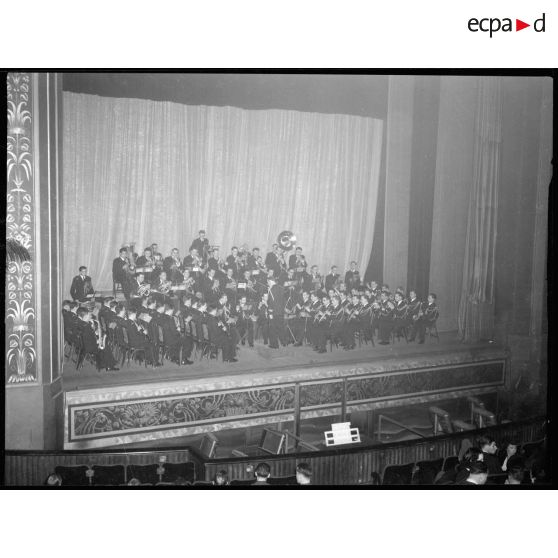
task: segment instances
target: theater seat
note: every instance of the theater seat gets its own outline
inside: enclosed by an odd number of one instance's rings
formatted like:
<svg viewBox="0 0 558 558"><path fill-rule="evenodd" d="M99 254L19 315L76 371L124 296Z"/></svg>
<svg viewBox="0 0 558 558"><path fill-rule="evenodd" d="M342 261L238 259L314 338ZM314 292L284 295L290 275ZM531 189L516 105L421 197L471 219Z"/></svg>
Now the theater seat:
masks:
<svg viewBox="0 0 558 558"><path fill-rule="evenodd" d="M267 482L271 485L297 485L296 475L292 476L280 477L269 477Z"/></svg>
<svg viewBox="0 0 558 558"><path fill-rule="evenodd" d="M195 466L193 462L179 463L167 463L164 464L164 473L162 478L162 482L174 483L179 477L181 477L191 484L195 479Z"/></svg>
<svg viewBox="0 0 558 558"><path fill-rule="evenodd" d="M80 466L57 466L55 469L55 473L59 475L62 479L62 486L90 486L90 482L86 474L88 467L84 465Z"/></svg>
<svg viewBox="0 0 558 558"><path fill-rule="evenodd" d="M124 465L117 465L109 466L95 465L93 468L94 474L92 478L92 484L96 486L104 486L119 485L124 483L125 477Z"/></svg>
<svg viewBox="0 0 558 558"><path fill-rule="evenodd" d="M405 465L393 465L385 467L382 479L382 485L409 485L411 484L413 472L415 465L413 462Z"/></svg>
<svg viewBox="0 0 558 558"><path fill-rule="evenodd" d="M147 483L151 484L155 484L160 481L157 471L159 464L151 464L149 465L127 465L126 476L128 482L133 478L137 479L143 484Z"/></svg>
<svg viewBox="0 0 558 558"><path fill-rule="evenodd" d="M422 485L433 485L438 474L442 469L444 461L444 458L435 459L426 461L421 461L416 463L416 469L412 480L413 484Z"/></svg>

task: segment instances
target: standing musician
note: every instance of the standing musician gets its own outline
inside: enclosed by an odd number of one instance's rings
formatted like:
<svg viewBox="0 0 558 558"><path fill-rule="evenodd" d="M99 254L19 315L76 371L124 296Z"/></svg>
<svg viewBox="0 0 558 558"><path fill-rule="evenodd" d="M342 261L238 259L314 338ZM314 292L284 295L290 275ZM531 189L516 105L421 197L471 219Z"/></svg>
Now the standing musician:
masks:
<svg viewBox="0 0 558 558"><path fill-rule="evenodd" d="M237 316L235 312L236 308L236 304L232 307L226 294L223 294L219 300L218 315L222 316L222 320L226 327L228 335L235 346L240 342L240 335L236 326L237 320Z"/></svg>
<svg viewBox="0 0 558 558"><path fill-rule="evenodd" d="M254 317L253 306L247 302L247 296L241 296L237 306L236 313L238 317L236 327L241 340L241 344L245 345L247 339L250 347L254 347Z"/></svg>
<svg viewBox="0 0 558 558"><path fill-rule="evenodd" d="M129 346L133 349L143 350L145 354L146 363L157 367L161 366L157 358L157 351L154 343L149 338L147 334L147 330L137 319L137 311L132 308L128 312L128 319L125 320L124 325L127 333Z"/></svg>
<svg viewBox="0 0 558 558"><path fill-rule="evenodd" d="M270 322L269 333L269 348L279 348L279 341L281 341L283 345L285 345L284 338L284 315L285 307L284 288L280 286L274 278L268 278L268 291L269 295L268 299L269 315L269 324Z"/></svg>
<svg viewBox="0 0 558 558"><path fill-rule="evenodd" d="M349 330L345 325L345 321L346 317L345 312L345 306L341 302L340 297L336 295L331 300L330 313L328 327L328 335L332 340L339 339L345 350L348 350L354 348L354 335L352 338Z"/></svg>
<svg viewBox="0 0 558 558"><path fill-rule="evenodd" d="M351 293L353 289L360 289L361 283L360 274L358 270L356 261L350 261L350 269L346 272L345 277L345 282L347 290Z"/></svg>
<svg viewBox="0 0 558 558"><path fill-rule="evenodd" d="M108 371L116 371L120 369L116 367L116 362L111 351L107 345L103 346L100 328L96 332L91 313L85 308L82 307L77 310L79 321L77 325L77 330L81 336L83 350L85 354L95 354L97 369L105 368Z"/></svg>
<svg viewBox="0 0 558 558"><path fill-rule="evenodd" d="M420 316L419 315L421 311L422 307L422 302L418 298L415 290L410 290L409 295L409 301L407 307L407 314L406 316L408 324L410 326L410 332L409 341L414 341L417 333L416 323Z"/></svg>
<svg viewBox="0 0 558 558"><path fill-rule="evenodd" d="M388 345L390 337L394 324L394 314L395 304L389 300L389 291L383 290L380 297L378 322L379 330L379 343L382 345Z"/></svg>
<svg viewBox="0 0 558 558"><path fill-rule="evenodd" d="M269 296L267 291L262 294L261 299L258 305L257 310L257 324L261 332L264 344L268 346L269 340L269 311L268 300Z"/></svg>
<svg viewBox="0 0 558 558"><path fill-rule="evenodd" d="M236 349L234 343L228 334L225 323L217 316L218 310L216 306L212 305L208 308L209 314L206 319L209 337L210 341L223 351L223 362L238 362L235 357Z"/></svg>
<svg viewBox="0 0 558 558"><path fill-rule="evenodd" d="M70 290L70 293L74 301L84 302L88 300L88 295L94 294L94 290L92 285L91 278L86 274L87 270L86 266L79 266L79 274L73 278Z"/></svg>
<svg viewBox="0 0 558 558"><path fill-rule="evenodd" d="M373 340L372 321L373 317L372 308L372 304L369 298L365 295L361 295L360 300L359 323L359 329L363 332L364 338L367 341Z"/></svg>
<svg viewBox="0 0 558 558"><path fill-rule="evenodd" d="M340 280L340 277L337 271L338 270L337 266L333 265L330 272L325 278L325 284L324 286L327 293L332 289L337 288Z"/></svg>
<svg viewBox="0 0 558 558"><path fill-rule="evenodd" d="M241 283L246 285L245 289L245 293L248 300L253 300L257 299L259 295L257 291L255 282L252 278L252 270L248 269L244 269L243 278L241 279ZM240 282L237 286L240 288Z"/></svg>
<svg viewBox="0 0 558 558"><path fill-rule="evenodd" d="M347 349L351 349L355 347L355 333L361 330L361 324L360 313L364 310L358 295L353 295L350 300L350 302L345 308L345 326L348 345Z"/></svg>
<svg viewBox="0 0 558 558"><path fill-rule="evenodd" d="M210 247L209 240L205 237L206 233L204 229L199 230L199 234L198 238L194 239L190 246L189 250L191 254L192 249L196 250L204 265L206 264L209 257Z"/></svg>
<svg viewBox="0 0 558 558"><path fill-rule="evenodd" d="M171 255L166 257L163 262L163 269L167 274L167 278L175 285L183 283L184 278L182 274L181 263L178 247L171 250Z"/></svg>
<svg viewBox="0 0 558 558"><path fill-rule="evenodd" d="M212 304L216 303L223 293L221 289L219 279L217 278L215 269L209 268L206 274L203 279L202 288L204 299Z"/></svg>

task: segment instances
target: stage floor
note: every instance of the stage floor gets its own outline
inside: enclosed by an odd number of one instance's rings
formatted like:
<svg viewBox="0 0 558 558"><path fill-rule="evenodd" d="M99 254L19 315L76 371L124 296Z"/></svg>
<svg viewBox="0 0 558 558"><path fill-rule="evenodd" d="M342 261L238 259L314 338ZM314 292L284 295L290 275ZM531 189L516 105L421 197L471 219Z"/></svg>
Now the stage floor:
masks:
<svg viewBox="0 0 558 558"><path fill-rule="evenodd" d="M238 375L259 373L267 377L272 377L276 373L291 369L313 368L335 364L343 365L392 359L429 356L435 358L437 353L441 354L469 352L473 355L486 348L497 348L494 343L486 343L470 345L461 343L455 331L440 333L439 341L433 338L427 338L425 344L408 343L403 339L387 346L366 344L349 351L333 346L333 351L322 354L317 353L309 347L283 347L273 350L256 340L254 348L241 346L237 356L238 363L224 363L220 360L196 359L193 365L181 366L166 361L164 366L157 368L141 366L137 363L125 364L119 371L99 372L89 363L85 363L81 370L76 371L74 362L64 362L62 385L64 391L82 390L118 386L155 383L163 381L190 380L237 376Z"/></svg>

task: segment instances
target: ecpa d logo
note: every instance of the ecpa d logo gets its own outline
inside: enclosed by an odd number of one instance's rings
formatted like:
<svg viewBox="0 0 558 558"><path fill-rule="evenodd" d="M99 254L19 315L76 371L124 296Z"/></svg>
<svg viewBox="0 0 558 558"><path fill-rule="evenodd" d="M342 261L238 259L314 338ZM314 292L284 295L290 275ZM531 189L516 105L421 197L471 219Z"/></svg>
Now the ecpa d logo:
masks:
<svg viewBox="0 0 558 558"><path fill-rule="evenodd" d="M472 32L488 32L491 39L493 34L499 32L507 32L520 31L531 26L532 25L519 19L515 18L515 30L513 26L512 18L480 18L482 19L472 18L468 20L468 29ZM545 13L543 13L541 17L535 20L532 26L535 32L545 32Z"/></svg>

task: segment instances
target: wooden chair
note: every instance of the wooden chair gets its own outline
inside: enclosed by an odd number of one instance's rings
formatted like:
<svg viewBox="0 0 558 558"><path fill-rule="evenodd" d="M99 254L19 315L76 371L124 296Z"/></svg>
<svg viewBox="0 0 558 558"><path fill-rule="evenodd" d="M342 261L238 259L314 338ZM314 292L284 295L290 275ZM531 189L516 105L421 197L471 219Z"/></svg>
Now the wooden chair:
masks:
<svg viewBox="0 0 558 558"><path fill-rule="evenodd" d="M415 470L413 476L412 483L419 485L433 485L437 476L442 470L444 462L444 457L431 460L420 461L415 464Z"/></svg>

